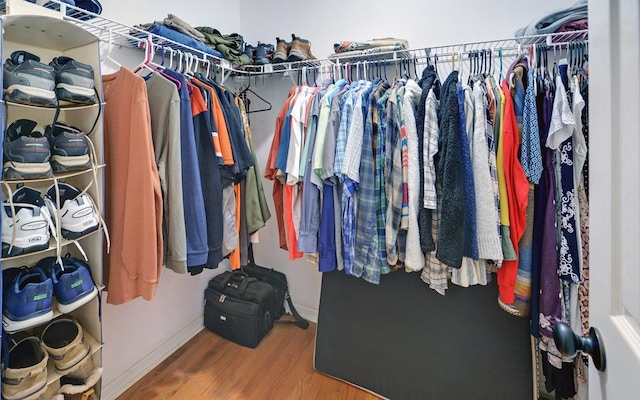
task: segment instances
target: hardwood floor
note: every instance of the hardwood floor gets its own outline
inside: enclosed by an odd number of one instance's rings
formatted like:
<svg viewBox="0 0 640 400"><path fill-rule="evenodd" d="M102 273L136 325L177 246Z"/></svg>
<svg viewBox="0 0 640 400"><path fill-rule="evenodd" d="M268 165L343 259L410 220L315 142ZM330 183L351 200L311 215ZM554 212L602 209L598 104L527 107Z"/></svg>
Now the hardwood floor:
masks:
<svg viewBox="0 0 640 400"><path fill-rule="evenodd" d="M313 360L315 333L315 323L306 330L291 325L276 324L255 349L249 349L228 341L205 329L160 364L120 396L116 400L142 400L151 399L194 400L198 399L217 400L289 399L330 400L375 400L380 398L363 390L317 372L313 368Z"/></svg>

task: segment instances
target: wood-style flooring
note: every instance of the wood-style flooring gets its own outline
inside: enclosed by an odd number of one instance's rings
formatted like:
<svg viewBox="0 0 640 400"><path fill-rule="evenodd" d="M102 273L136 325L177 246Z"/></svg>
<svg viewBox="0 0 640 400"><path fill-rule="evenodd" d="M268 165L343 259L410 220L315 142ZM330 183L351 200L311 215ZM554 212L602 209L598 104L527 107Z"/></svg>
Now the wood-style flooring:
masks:
<svg viewBox="0 0 640 400"><path fill-rule="evenodd" d="M375 400L380 398L370 393L315 371L313 367L315 324L304 330L292 325L276 324L255 349L249 349L228 341L205 329L151 371L120 396L116 400L145 400L149 399L196 400L202 399L215 400L291 399L328 400Z"/></svg>

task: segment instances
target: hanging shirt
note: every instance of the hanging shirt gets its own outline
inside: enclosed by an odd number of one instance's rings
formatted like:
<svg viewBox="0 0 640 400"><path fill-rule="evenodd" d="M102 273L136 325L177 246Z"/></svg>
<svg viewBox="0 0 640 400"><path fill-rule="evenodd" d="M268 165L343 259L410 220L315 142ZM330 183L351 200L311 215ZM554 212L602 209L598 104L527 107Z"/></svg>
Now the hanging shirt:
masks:
<svg viewBox="0 0 640 400"><path fill-rule="evenodd" d="M104 91L105 173L105 219L112 236L110 253L104 254L105 279L107 294L107 303L117 305L141 297L147 300L153 300L158 283L163 261L162 215L163 211L161 187L153 149L147 92L144 80L123 66L116 73L102 77Z"/></svg>
<svg viewBox="0 0 640 400"><path fill-rule="evenodd" d="M314 177L321 182L319 178L312 171L312 155L314 150L318 127L317 122L320 111L320 100L328 88L324 87L317 91L312 99L309 109L309 113L307 131L307 139L305 145L306 151L303 151L304 171L304 187L302 195L302 206L298 250L303 252L314 253L318 251L318 244L317 240L320 222L320 192L317 185L311 183Z"/></svg>
<svg viewBox="0 0 640 400"><path fill-rule="evenodd" d="M359 167L362 149L362 142L364 131L363 98L371 86L370 82L362 81L358 90L352 91L353 103L353 109L348 128L347 139L345 146L344 156L341 170L343 179L342 205L344 242L343 247L345 270L347 274L354 274L353 268L355 260L356 238L356 223L357 203L356 193L359 183ZM360 271L356 271L354 276L359 276Z"/></svg>
<svg viewBox="0 0 640 400"><path fill-rule="evenodd" d="M362 96L362 111L364 120L363 141L362 139L357 205L355 248L357 251L355 257L353 269L353 276L359 276L371 283L378 284L380 280L380 268L377 262L378 250L376 219L376 208L373 147L373 110L371 106L372 92L379 82L375 85L369 84Z"/></svg>
<svg viewBox="0 0 640 400"><path fill-rule="evenodd" d="M414 80L410 79L406 82L403 103L403 110L407 140L408 166L408 210L409 208L406 245L405 268L411 271L418 271L422 269L424 265L424 256L420 244L420 235L418 223L418 215L420 206L419 202L420 198L419 194L421 190L420 185L419 143L415 117L417 108L421 98L422 90Z"/></svg>
<svg viewBox="0 0 640 400"><path fill-rule="evenodd" d="M559 201L558 206L560 214L559 226L560 230L559 247L560 251L559 266L559 274L562 279L576 283L580 283L580 262L578 251L576 221L575 217L577 209L573 167L573 143L572 138L576 125L574 115L569 106L565 85L562 80L561 74L566 75L566 65L561 65L561 72L556 78L556 91L554 101L552 119L546 145L556 151L556 157L559 162L560 180L558 187L559 191Z"/></svg>
<svg viewBox="0 0 640 400"><path fill-rule="evenodd" d="M529 185L523 170L517 158L517 153L519 145L518 129L511 96L507 95L505 99L505 106L503 126L501 134L503 157L503 164L509 215L509 230L511 243L517 244L523 235L526 223L526 209L528 201ZM505 260L498 272L498 283L501 301L507 305L513 304L515 299L515 287L518 263L517 258L519 248L515 248L516 260ZM503 80L502 87L504 93L509 94L507 81Z"/></svg>
<svg viewBox="0 0 640 400"><path fill-rule="evenodd" d="M556 322L562 319L562 305L560 281L558 277L558 264L559 258L557 244L556 211L555 204L557 184L553 162L554 150L544 146L545 151L543 157L544 170L539 190L545 197L540 201L541 207L544 203L544 210L539 210L539 215L543 215L543 220L540 229L540 285L539 318L539 333L548 338L553 338L553 329ZM553 113L553 106L552 93L545 91L542 99L542 120L544 125L541 131L541 143L546 143Z"/></svg>
<svg viewBox="0 0 640 400"><path fill-rule="evenodd" d="M297 88L293 86L289 91L289 96L281 108L276 118L274 133L265 169L265 178L274 181L272 192L272 197L274 201L274 206L279 236L279 244L280 248L286 250L287 248L285 227L284 224L284 192L282 182L277 179L278 171L276 164L282 136L284 120L287 112L289 108L289 104L295 96Z"/></svg>
<svg viewBox="0 0 640 400"><path fill-rule="evenodd" d="M287 152L287 159L285 172L287 173L287 177L286 181L289 186L300 181L300 161L302 153L304 134L304 123L306 119L306 111L308 102L313 92L313 88L307 87L302 88L297 100L291 110L290 133L289 146Z"/></svg>
<svg viewBox="0 0 640 400"><path fill-rule="evenodd" d="M383 82L379 87L378 92L374 94L375 107L374 110L377 114L377 118L373 118L373 123L375 143L375 172L374 187L376 202L376 216L378 251L378 264L382 275L390 272L387 262L386 243L385 227L386 223L386 198L384 190L385 186L384 169L385 161L387 154L385 150L386 134L386 102L388 98L389 86L388 82Z"/></svg>
<svg viewBox="0 0 640 400"><path fill-rule="evenodd" d="M529 67L528 78L529 85L527 87L524 102L522 137L522 144L520 152L520 160L528 180L537 185L543 171L538 120L536 101L534 69Z"/></svg>
<svg viewBox="0 0 640 400"><path fill-rule="evenodd" d="M182 84L179 90L180 102L180 134L182 173L182 180L183 188L189 188L182 191L183 198L187 251L187 266L205 264L208 256L207 233L206 220L202 217L205 213L204 203L197 157L190 98L186 80L183 75L169 69L165 69L164 73L177 80Z"/></svg>
<svg viewBox="0 0 640 400"><path fill-rule="evenodd" d="M220 181L219 166L216 160L214 145L210 135L211 129L208 123L206 105L200 91L193 86L190 91L196 146L205 210L205 216L207 224L207 233L208 255L206 263L195 266L188 265L189 272L193 275L202 272L203 268L213 269L218 267L218 263L222 260L222 243L223 237L222 224L215 223L222 220L222 190Z"/></svg>
<svg viewBox="0 0 640 400"><path fill-rule="evenodd" d="M464 181L462 165L462 151L460 147L460 115L457 92L458 71L453 71L447 78L442 87L442 95L439 119L440 125L440 150L436 169L437 179L442 184L442 203L446 205L440 212L440 227L437 245L437 257L443 263L451 267L460 268L464 251Z"/></svg>
<svg viewBox="0 0 640 400"><path fill-rule="evenodd" d="M167 267L178 273L187 273L187 254L186 231L184 214L180 136L180 97L175 83L158 73L153 73L146 82L151 121L151 129L155 158L159 174L163 197L163 235L165 246L164 262Z"/></svg>
<svg viewBox="0 0 640 400"><path fill-rule="evenodd" d="M400 228L402 207L402 165L400 124L397 93L398 85L396 82L388 95L387 108L386 131L386 139L385 148L386 152L384 177L387 210L386 217L385 234L387 258L387 263L391 266L395 266L399 260L398 237Z"/></svg>
<svg viewBox="0 0 640 400"><path fill-rule="evenodd" d="M463 176L464 220L464 256L477 260L478 258L478 249L476 233L476 213L475 188L473 176L473 171L471 163L470 146L468 131L468 124L472 124L473 118L469 119L467 114L473 117L472 113L473 107L469 93L468 86L463 87L462 83L458 81L457 88L457 93L460 121L460 126L459 135ZM472 131L473 126L469 127Z"/></svg>
<svg viewBox="0 0 640 400"><path fill-rule="evenodd" d="M476 228L478 245L478 258L486 260L502 260L503 256L498 226L499 222L499 210L496 205L497 195L494 191L494 187L497 187L497 177L495 173L495 154L493 154L493 164L494 172L492 176L491 167L490 145L487 140L488 133L493 138L493 134L488 112L488 102L486 92L483 88L484 83L475 82L473 88L474 118L472 142L473 153L472 160L476 194L475 198L476 202L477 218Z"/></svg>

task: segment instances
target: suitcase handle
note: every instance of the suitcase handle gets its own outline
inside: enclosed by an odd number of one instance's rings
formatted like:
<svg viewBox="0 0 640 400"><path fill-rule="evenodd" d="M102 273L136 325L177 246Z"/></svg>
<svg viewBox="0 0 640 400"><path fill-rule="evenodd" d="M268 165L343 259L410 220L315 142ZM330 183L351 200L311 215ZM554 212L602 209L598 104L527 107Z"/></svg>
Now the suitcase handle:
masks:
<svg viewBox="0 0 640 400"><path fill-rule="evenodd" d="M244 296L247 287L249 283L256 280L256 278L251 278L246 273L242 271L237 270L233 271L225 276L222 281L222 290L232 283L230 283L231 279L240 279L240 284L238 288L238 292L240 296Z"/></svg>

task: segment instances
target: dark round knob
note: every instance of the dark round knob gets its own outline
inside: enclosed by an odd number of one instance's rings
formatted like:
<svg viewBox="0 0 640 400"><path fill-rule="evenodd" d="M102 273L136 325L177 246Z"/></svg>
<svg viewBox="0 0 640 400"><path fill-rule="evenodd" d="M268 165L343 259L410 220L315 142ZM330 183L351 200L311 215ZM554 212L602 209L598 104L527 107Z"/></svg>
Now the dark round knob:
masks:
<svg viewBox="0 0 640 400"><path fill-rule="evenodd" d="M588 336L582 337L572 331L568 325L562 322L558 322L555 326L554 331L554 338L556 346L562 354L572 359L576 357L579 351L583 352L590 355L596 367L599 371L604 371L606 367L606 360L604 346L599 331L593 327L590 328Z"/></svg>

